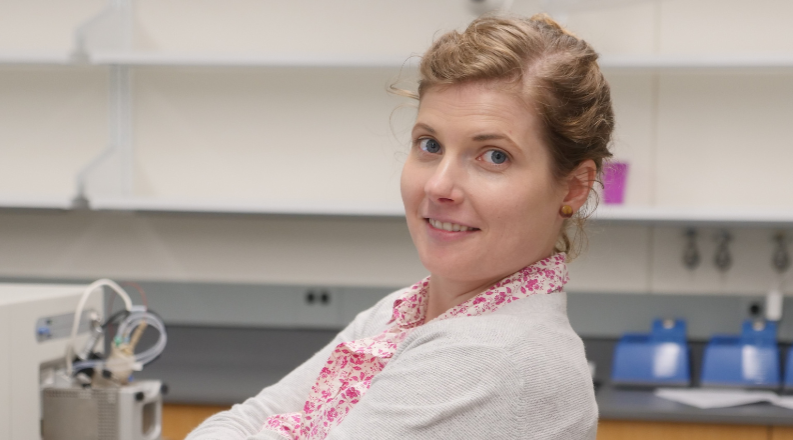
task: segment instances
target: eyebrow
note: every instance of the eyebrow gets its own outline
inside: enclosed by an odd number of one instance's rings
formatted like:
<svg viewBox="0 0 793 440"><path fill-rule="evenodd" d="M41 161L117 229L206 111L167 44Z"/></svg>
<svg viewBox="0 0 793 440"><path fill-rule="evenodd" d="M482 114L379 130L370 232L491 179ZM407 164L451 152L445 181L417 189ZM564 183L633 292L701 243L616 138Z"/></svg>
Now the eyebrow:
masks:
<svg viewBox="0 0 793 440"><path fill-rule="evenodd" d="M501 139L512 140L507 137L503 135L499 134L481 134L473 137L472 139L475 141L500 140Z"/></svg>
<svg viewBox="0 0 793 440"><path fill-rule="evenodd" d="M489 133L479 134L471 138L474 142L479 142L491 140L506 140L513 144L516 144L511 138L503 134ZM437 131L430 126L424 123L419 122L415 124L414 128L421 128L433 135L437 135Z"/></svg>
<svg viewBox="0 0 793 440"><path fill-rule="evenodd" d="M438 133L433 128L428 125L424 123L416 123L414 127L415 128L422 128L427 131L431 134L435 135Z"/></svg>

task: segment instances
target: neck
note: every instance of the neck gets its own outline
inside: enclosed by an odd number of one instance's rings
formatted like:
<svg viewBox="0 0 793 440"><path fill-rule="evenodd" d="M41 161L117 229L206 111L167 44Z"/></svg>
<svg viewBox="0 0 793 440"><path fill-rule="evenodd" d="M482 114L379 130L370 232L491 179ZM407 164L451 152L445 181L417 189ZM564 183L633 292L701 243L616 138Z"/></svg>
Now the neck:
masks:
<svg viewBox="0 0 793 440"><path fill-rule="evenodd" d="M434 275L431 275L429 283L429 291L427 303L427 308L424 322L426 323L439 316L448 310L470 299L483 292L505 276L499 276L491 280L481 281L458 281Z"/></svg>
<svg viewBox="0 0 793 440"><path fill-rule="evenodd" d="M463 281L452 279L435 274L431 274L428 293L427 306L424 323L429 322L454 307L472 298L485 291L499 281L514 272L509 272L496 276L491 279L472 281ZM536 260L535 262L551 256L554 252L549 252L547 256Z"/></svg>

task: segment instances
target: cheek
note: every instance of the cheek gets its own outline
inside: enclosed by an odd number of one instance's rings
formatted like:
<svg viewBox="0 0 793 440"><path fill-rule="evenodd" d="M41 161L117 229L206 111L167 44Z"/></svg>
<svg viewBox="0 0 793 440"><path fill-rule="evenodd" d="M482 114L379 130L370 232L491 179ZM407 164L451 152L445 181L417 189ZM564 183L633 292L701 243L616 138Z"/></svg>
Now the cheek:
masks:
<svg viewBox="0 0 793 440"><path fill-rule="evenodd" d="M419 167L409 158L403 167L400 182L400 187L402 199L407 213L415 209L422 198L423 194L424 182L421 175Z"/></svg>
<svg viewBox="0 0 793 440"><path fill-rule="evenodd" d="M400 187L403 204L405 209L407 226L414 243L419 250L422 250L420 229L423 225L423 218L417 215L424 195L424 187L419 167L408 159L403 167L400 182Z"/></svg>
<svg viewBox="0 0 793 440"><path fill-rule="evenodd" d="M557 197L551 185L542 180L525 179L512 184L510 190L505 189L497 193L491 193L487 206L483 206L485 212L491 212L490 216L497 225L497 230L502 232L501 238L508 240L511 234L513 239L528 239L545 234L551 229L558 209Z"/></svg>

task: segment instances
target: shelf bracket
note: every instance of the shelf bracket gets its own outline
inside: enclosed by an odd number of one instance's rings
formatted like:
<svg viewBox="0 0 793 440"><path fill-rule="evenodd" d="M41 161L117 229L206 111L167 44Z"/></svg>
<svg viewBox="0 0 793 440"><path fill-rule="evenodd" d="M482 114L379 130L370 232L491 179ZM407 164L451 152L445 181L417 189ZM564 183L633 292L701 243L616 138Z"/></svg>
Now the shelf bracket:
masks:
<svg viewBox="0 0 793 440"><path fill-rule="evenodd" d="M122 65L110 65L109 71L108 110L109 138L107 147L83 167L78 173L76 179L76 194L73 200L73 208L89 208L91 196L130 196L133 190L134 166L134 157L132 137L132 88L131 67ZM132 0L110 0L104 10L78 27L75 37L75 51L73 58L78 62L91 63L91 53L104 50L127 51L131 48L132 40L133 7Z"/></svg>

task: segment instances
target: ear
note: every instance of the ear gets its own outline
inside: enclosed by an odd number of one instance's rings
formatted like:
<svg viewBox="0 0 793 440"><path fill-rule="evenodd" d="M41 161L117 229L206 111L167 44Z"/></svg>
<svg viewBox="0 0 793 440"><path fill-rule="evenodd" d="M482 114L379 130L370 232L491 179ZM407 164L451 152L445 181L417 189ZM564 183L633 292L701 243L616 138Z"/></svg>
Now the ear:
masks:
<svg viewBox="0 0 793 440"><path fill-rule="evenodd" d="M597 170L595 162L590 159L584 161L580 164L565 178L566 188L566 193L563 200L563 204L572 206L574 212L577 211L584 205L595 182Z"/></svg>

